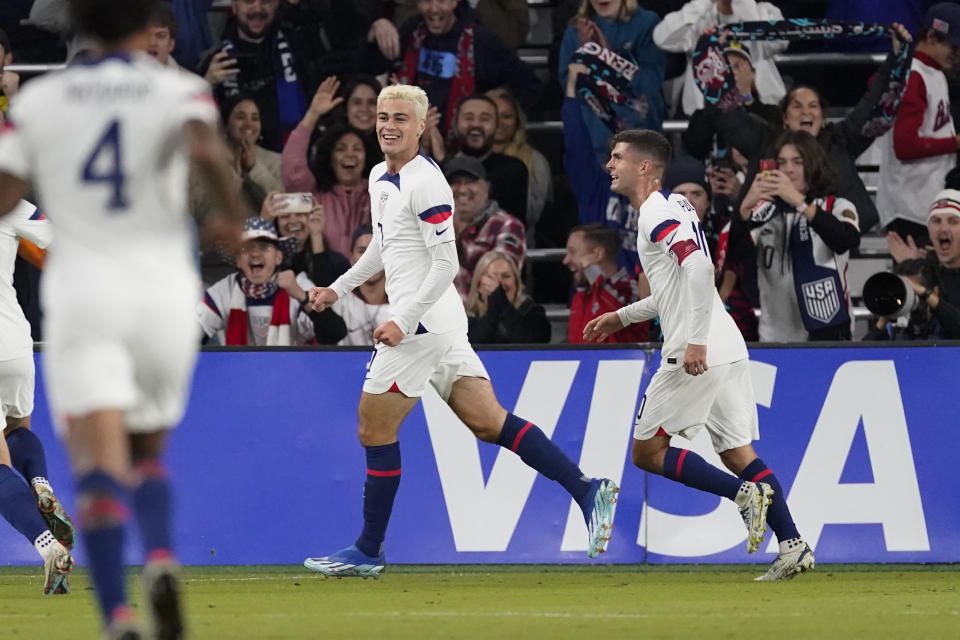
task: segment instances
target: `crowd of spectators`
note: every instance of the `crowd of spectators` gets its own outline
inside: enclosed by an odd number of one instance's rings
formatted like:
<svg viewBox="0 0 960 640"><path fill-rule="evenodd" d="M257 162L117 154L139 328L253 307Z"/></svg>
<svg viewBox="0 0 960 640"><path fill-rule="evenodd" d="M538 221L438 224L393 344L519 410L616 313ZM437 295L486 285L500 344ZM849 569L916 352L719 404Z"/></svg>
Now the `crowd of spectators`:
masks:
<svg viewBox="0 0 960 640"><path fill-rule="evenodd" d="M527 0L231 0L227 13L211 13L211 1L171 1L154 19L148 52L162 65L206 78L219 105L239 198L249 218L244 244L236 256L202 245L204 256L217 255L198 314L208 341L226 345L371 344L373 329L390 311L380 272L324 314L309 313L301 303L310 285L327 286L354 263L372 239L368 181L381 156L375 130L377 93L387 83L407 83L422 86L431 101L421 151L439 163L455 197L454 225L460 266L455 282L468 314L470 339L477 344L550 342L552 329L543 305L533 299L528 256L546 238L564 238L565 258L553 276L569 284L566 342L581 342L583 326L592 318L650 294L636 248L637 210L611 190L606 164L609 138L618 129L638 127L660 130L670 115L688 120L662 186L689 199L702 222L720 296L748 341L850 340L854 314L847 268L864 232L888 232L889 255L925 303L907 329L884 318L871 319L867 337L960 337L960 176L956 170L960 141L949 102L960 65L960 4L903 0L880 12L830 6L827 15L848 19L913 21L892 26L887 56L850 110L831 111L821 86L798 83L779 71L774 57L788 49L787 40L736 40L723 27L744 21L775 21L798 16L796 3L747 0L560 0L553 6L553 67L545 76L520 59L532 24ZM699 37L716 32L738 96L733 106L705 100L693 66ZM36 1L29 18L64 39L68 57L84 56L85 40L64 22L62 1ZM22 79L4 68L15 60L10 38L0 30L0 120ZM531 116L562 121L562 154L527 135ZM872 198L858 168L858 158L873 145L879 151L879 194ZM910 73L899 101L891 95L899 50L912 45ZM656 322L632 326L609 339L633 343L659 338ZM199 223L210 213L210 196L191 179L189 208ZM18 264L18 279L38 279L28 262ZM890 121L890 127L875 127L878 112ZM26 305L31 285L21 286Z"/></svg>

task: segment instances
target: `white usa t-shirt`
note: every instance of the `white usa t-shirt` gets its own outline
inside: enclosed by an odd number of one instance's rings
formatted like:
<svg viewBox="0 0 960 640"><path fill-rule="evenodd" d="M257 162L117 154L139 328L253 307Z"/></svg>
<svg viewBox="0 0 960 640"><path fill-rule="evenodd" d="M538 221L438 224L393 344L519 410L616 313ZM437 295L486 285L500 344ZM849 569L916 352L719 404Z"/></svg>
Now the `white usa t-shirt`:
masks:
<svg viewBox="0 0 960 640"><path fill-rule="evenodd" d="M440 169L432 159L420 154L404 165L397 174L389 174L384 161L371 170L369 183L374 237L380 248L381 259L386 275L386 292L394 313L415 298L431 267L432 261L428 248L443 243L455 241L452 219L454 209L452 192ZM452 283L419 320L419 327L410 329L409 333L444 333L457 330L467 332L467 319L461 299Z"/></svg>
<svg viewBox="0 0 960 640"><path fill-rule="evenodd" d="M638 219L638 252L650 285L651 293L659 313L664 338L661 368L670 369L681 367L692 329L689 325L689 311L692 305L687 299L682 263L694 251L708 252L702 226L693 207L682 195L659 191L650 195L640 208ZM715 288L710 288L713 301L707 343L707 362L709 366L732 362L749 357L744 340L734 321L726 311Z"/></svg>
<svg viewBox="0 0 960 640"><path fill-rule="evenodd" d="M51 226L40 209L27 201L21 200L10 213L0 218L0 361L32 355L33 343L29 325L17 300L13 282L14 267L20 238L26 239L41 248L49 246L52 234Z"/></svg>
<svg viewBox="0 0 960 640"><path fill-rule="evenodd" d="M56 228L57 240L45 264L45 278L66 282L81 282L86 287L115 287L132 279L194 272L193 235L186 204L188 156L180 131L185 123L196 120L215 126L219 115L206 83L201 78L163 68L146 54L112 55L88 64L81 63L31 81L12 100L4 133L0 137L0 169L31 182L48 217Z"/></svg>

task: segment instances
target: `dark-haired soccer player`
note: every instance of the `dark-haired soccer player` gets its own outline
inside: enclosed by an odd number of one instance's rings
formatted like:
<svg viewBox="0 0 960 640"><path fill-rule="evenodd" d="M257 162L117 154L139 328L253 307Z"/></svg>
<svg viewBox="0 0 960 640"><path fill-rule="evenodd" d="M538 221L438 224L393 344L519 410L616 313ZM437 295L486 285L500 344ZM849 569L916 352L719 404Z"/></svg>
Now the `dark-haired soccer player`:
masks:
<svg viewBox="0 0 960 640"><path fill-rule="evenodd" d="M171 536L169 479L161 459L169 429L179 422L184 410L199 337L194 312L199 281L194 262L192 234L186 203L186 180L190 160L207 180L225 212L237 215L230 189L226 152L217 132L218 112L202 79L162 68L145 53L150 41L150 20L159 5L157 0L70 0L75 29L97 41L92 57L63 71L35 79L12 101L7 128L0 137L0 213L8 213L32 184L55 228L56 245L46 261L43 288L46 379L57 430L65 438L77 481L78 512L91 575L109 638L141 638L125 595L123 556L124 528L132 506L146 550L143 579L158 638L179 638L183 632ZM239 237L240 221L214 215L214 231L229 241Z"/></svg>
<svg viewBox="0 0 960 640"><path fill-rule="evenodd" d="M589 478L535 425L506 411L497 400L483 364L468 342L465 310L452 281L459 269L454 235L452 191L436 163L418 152L428 107L425 91L409 84L384 87L378 97L376 131L386 160L372 169L370 186L374 239L356 263L329 288L314 288L309 294L315 310L322 311L382 269L386 272L386 289L390 304L390 319L374 329L376 345L359 405L359 437L366 450L367 478L364 487L364 527L355 544L330 556L305 559L305 567L328 576L380 577L385 565L383 543L401 472L398 432L402 422L430 384L477 438L512 450L528 465L562 485L580 505L588 527L588 556L593 557L605 550L609 540L618 489L610 479Z"/></svg>
<svg viewBox="0 0 960 640"><path fill-rule="evenodd" d="M762 580L788 579L814 568L814 554L798 533L776 477L757 456L751 443L758 435L758 420L745 341L717 295L704 233L694 207L682 196L662 189L661 178L671 159L671 145L664 136L650 130L626 130L615 135L608 167L613 192L627 196L638 211L638 252L651 286L651 296L590 321L583 331L586 340L602 339L628 325L660 316L664 337L660 366L647 388L636 420L632 456L634 465L691 487L731 499L738 505L748 531L747 551L756 552L769 522L779 540L780 554ZM722 461L737 477L721 471L690 451L669 446L672 434L691 435L704 424Z"/></svg>

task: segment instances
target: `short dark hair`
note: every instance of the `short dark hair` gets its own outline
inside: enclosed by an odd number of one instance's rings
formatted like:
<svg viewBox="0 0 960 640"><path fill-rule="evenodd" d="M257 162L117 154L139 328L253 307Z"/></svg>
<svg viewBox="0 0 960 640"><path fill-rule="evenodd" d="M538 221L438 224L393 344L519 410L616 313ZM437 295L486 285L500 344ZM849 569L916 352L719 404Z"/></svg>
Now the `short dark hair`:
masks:
<svg viewBox="0 0 960 640"><path fill-rule="evenodd" d="M487 103L494 109L495 115L497 111L496 104L492 98L482 93L476 93L463 98L457 105L457 112L458 116L461 108L466 102L473 101L482 101Z"/></svg>
<svg viewBox="0 0 960 640"><path fill-rule="evenodd" d="M649 156L665 170L672 160L672 146L665 136L655 131L644 129L628 129L616 133L612 139L612 145L619 143L625 143L631 146L636 153Z"/></svg>
<svg viewBox="0 0 960 640"><path fill-rule="evenodd" d="M150 26L162 28L166 28L169 32L171 39L176 40L178 33L178 25L175 17L172 11L166 3L158 3L157 9L153 14L149 22Z"/></svg>
<svg viewBox="0 0 960 640"><path fill-rule="evenodd" d="M808 188L806 196L810 198L819 198L834 194L834 175L829 163L829 160L819 141L806 131L785 130L776 140L773 147L774 158L784 146L789 144L795 146L803 160L804 166L804 175Z"/></svg>
<svg viewBox="0 0 960 640"><path fill-rule="evenodd" d="M352 252L357 241L360 237L366 235L373 235L372 225L369 223L363 223L356 228L353 232L351 238L350 248Z"/></svg>
<svg viewBox="0 0 960 640"><path fill-rule="evenodd" d="M603 249L607 258L611 260L615 260L619 251L620 245L620 239L616 230L602 223L592 223L589 224L575 226L570 233L579 232L584 233L584 239L592 245Z"/></svg>
<svg viewBox="0 0 960 640"><path fill-rule="evenodd" d="M118 43L128 37L148 27L160 4L159 0L70 0L70 16L75 28L79 33L92 36L109 45Z"/></svg>

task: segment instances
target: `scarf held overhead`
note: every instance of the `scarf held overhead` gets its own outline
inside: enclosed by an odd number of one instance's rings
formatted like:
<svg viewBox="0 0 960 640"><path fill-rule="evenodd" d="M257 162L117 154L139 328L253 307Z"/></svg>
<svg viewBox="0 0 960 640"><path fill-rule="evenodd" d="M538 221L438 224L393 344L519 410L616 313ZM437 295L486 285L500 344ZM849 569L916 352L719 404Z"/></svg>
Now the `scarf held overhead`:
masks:
<svg viewBox="0 0 960 640"><path fill-rule="evenodd" d="M873 23L802 19L732 23L704 35L697 42L692 61L694 79L709 104L713 104L726 111L742 105L742 99L737 89L732 71L721 49L720 36L725 35L727 40L745 41L794 40L820 40L862 38L875 38L890 32L889 26ZM876 137L892 127L909 74L913 48L903 42L899 34L893 31L902 45L891 69L887 88L871 113L862 132L865 136Z"/></svg>
<svg viewBox="0 0 960 640"><path fill-rule="evenodd" d="M576 86L577 97L587 105L611 132L617 132L625 126L614 109L614 105L628 105L636 111L642 120L649 109L645 96L633 96L629 85L638 69L637 65L607 48L591 41L585 43L577 49L572 58L572 62L584 65L588 69L588 73L582 73L577 77Z"/></svg>
<svg viewBox="0 0 960 640"><path fill-rule="evenodd" d="M231 346L245 346L249 344L248 336L249 332L247 306L247 298L266 299L273 295L273 309L267 339L267 346L292 346L292 338L290 324L290 298L288 293L276 285L275 278L263 285L255 285L246 280L242 275L238 275L232 290L226 329L226 345Z"/></svg>

